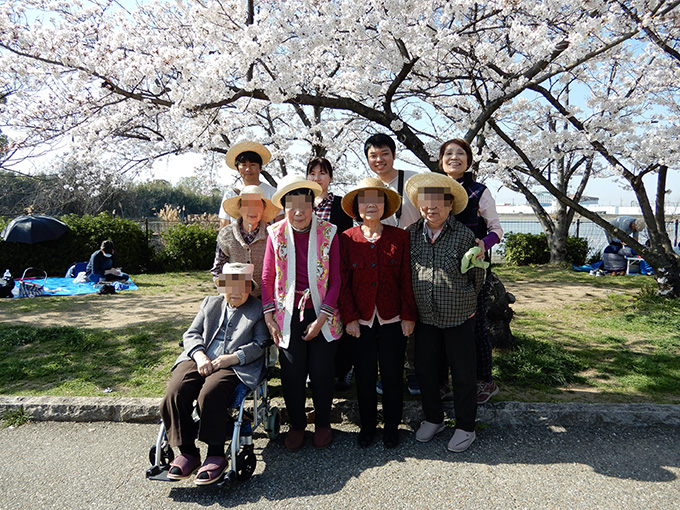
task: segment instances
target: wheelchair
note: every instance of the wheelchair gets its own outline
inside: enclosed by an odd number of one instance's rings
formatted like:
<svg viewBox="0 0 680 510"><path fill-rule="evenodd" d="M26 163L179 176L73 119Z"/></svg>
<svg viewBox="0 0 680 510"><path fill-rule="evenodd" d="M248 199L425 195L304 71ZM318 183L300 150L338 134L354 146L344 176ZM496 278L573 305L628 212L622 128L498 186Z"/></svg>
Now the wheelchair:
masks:
<svg viewBox="0 0 680 510"><path fill-rule="evenodd" d="M269 439L274 441L280 434L280 414L278 408L270 405L270 398L268 392L268 382L273 368L272 359L276 362L275 346L270 346L265 353L265 376L253 391L241 382L232 395L229 407L238 411L234 420L229 453L229 468L214 485L221 486L235 482L248 480L254 473L257 461L253 441L253 431L262 425ZM146 477L151 480L173 482L167 476L170 469L170 464L176 457L168 442L165 427L161 420L160 428L155 442L149 450L149 460L152 466L146 472ZM194 406L193 417L198 429L199 416L196 406Z"/></svg>

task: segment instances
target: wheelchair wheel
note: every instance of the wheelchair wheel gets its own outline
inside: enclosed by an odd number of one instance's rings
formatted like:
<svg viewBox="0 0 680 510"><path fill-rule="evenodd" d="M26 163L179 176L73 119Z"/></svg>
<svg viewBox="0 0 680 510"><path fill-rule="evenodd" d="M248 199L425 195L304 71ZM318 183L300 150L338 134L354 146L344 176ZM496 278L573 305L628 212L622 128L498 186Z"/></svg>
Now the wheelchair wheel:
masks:
<svg viewBox="0 0 680 510"><path fill-rule="evenodd" d="M276 439L279 436L281 420L279 411L278 407L272 407L266 421L266 431L269 439L272 440Z"/></svg>
<svg viewBox="0 0 680 510"><path fill-rule="evenodd" d="M160 467L168 467L175 457L172 449L167 443L161 447ZM149 450L149 458L151 465L155 465L156 449L155 443Z"/></svg>
<svg viewBox="0 0 680 510"><path fill-rule="evenodd" d="M252 445L248 445L237 455L236 462L236 475L238 480L244 481L252 477L256 467L257 460Z"/></svg>

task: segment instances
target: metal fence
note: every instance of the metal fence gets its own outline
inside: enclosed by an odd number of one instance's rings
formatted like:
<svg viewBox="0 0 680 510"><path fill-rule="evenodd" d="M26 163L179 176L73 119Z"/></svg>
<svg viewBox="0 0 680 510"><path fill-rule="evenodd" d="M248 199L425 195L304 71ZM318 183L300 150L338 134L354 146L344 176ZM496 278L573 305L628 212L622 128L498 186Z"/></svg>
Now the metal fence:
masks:
<svg viewBox="0 0 680 510"><path fill-rule="evenodd" d="M578 237L587 239L589 247L588 258L595 256L601 253L608 243L605 232L600 226L589 220L579 219L573 221L568 232L570 236ZM518 219L515 217L506 217L500 216L501 226L505 234L516 233L539 234L544 233L543 228L538 219ZM675 247L678 243L678 235L679 223L677 219L666 223L666 230ZM495 260L502 259L504 241L502 240L500 246L495 248L494 255ZM646 239L646 234L642 234L640 239L644 242Z"/></svg>
<svg viewBox="0 0 680 510"><path fill-rule="evenodd" d="M141 229L147 233L147 238L155 234L161 234L168 231L172 227L180 224L195 223L205 227L211 226L218 231L220 223L219 219L213 219L197 221L171 221L145 218L140 220L133 220L139 225Z"/></svg>

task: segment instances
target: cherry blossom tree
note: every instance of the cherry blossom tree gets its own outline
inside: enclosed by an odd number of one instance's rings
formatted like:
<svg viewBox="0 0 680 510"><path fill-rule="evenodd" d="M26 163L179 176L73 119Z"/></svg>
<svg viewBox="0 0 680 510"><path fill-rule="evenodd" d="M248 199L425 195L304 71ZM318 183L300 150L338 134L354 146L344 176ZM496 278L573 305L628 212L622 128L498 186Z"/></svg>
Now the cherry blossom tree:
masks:
<svg viewBox="0 0 680 510"><path fill-rule="evenodd" d="M473 136L503 103L520 94L533 81L542 82L556 58L569 49L568 65L579 65L593 51L567 48L565 26L578 32L584 17L593 27L581 31L602 32L601 21L588 19L579 2L553 9L528 3L493 2L483 7L471 1L370 1L366 2L258 1L250 13L248 3L194 2L155 2L128 12L112 1L70 2L27 0L1 4L0 15L3 80L14 83L19 76L21 84L2 114L7 124L24 135L13 142L13 147L28 150L70 138L72 152L82 158L97 158L100 153L114 151L124 156L130 168L166 155L188 151L225 151L225 141L233 139L271 104L312 107L347 112L395 133L403 144L426 166L433 167L432 155L443 137L465 125ZM433 117L426 130L419 126L432 108L448 111L457 122L455 126ZM483 87L489 100L481 109L471 95Z"/></svg>
<svg viewBox="0 0 680 510"><path fill-rule="evenodd" d="M627 242L656 269L661 293L677 297L680 293L679 281L680 261L666 231L665 203L669 191L666 184L669 169L678 168L677 132L678 91L675 84L680 76L678 62L673 56L678 38L667 32L678 26L677 11L667 11L665 23L654 28L656 34L666 31L663 45L648 41L647 37L652 30L649 26L640 32L640 37L612 49L569 73L572 87L580 95L581 105L571 104L555 90L541 84L529 87L537 96L535 108L549 108L549 118L556 114L569 126L561 133L567 137L559 142L570 145L574 153L582 157L592 157L602 173L626 185L634 191L648 227L650 246L645 246L614 228L600 216L578 204L579 187L574 198L557 182L550 180L540 164L543 152L536 144L544 144L545 136L522 136L522 131L531 132L527 124L538 125L545 133L545 124L535 122L540 117L530 114L532 108L522 106L513 120L521 129L513 128L512 123L488 122L500 141L495 146L505 155L503 166L512 170L518 169L555 196L562 205L562 211L575 211ZM648 191L643 178L654 177L657 185ZM513 178L512 171L505 174L509 180Z"/></svg>

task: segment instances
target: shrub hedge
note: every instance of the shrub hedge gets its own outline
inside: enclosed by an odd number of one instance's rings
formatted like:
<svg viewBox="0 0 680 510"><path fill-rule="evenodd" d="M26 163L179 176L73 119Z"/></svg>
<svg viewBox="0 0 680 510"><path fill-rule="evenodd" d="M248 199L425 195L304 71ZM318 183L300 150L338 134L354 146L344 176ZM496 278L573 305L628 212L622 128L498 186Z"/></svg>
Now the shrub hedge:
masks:
<svg viewBox="0 0 680 510"><path fill-rule="evenodd" d="M218 232L212 227L206 227L196 224L179 224L172 227L162 235L164 247L156 258L158 266L167 271L211 269L213 263Z"/></svg>
<svg viewBox="0 0 680 510"><path fill-rule="evenodd" d="M94 216L65 215L61 218L71 229L59 239L32 245L17 243L8 243L0 239L0 274L7 268L17 278L28 266L43 269L51 276L62 276L73 263L89 260L90 255L98 248L103 240L112 239L116 247L119 261L125 271L132 274L149 271L208 270L212 265L216 244L217 232L213 227L194 224L178 224L162 235L164 245L157 253L151 248L144 232L135 222L111 216L108 212ZM509 263L517 265L544 264L549 262L550 254L545 234L532 234L512 233L505 236L505 258ZM577 265L584 265L588 251L588 241L581 238L567 237L567 261ZM0 230L9 222L0 218Z"/></svg>
<svg viewBox="0 0 680 510"><path fill-rule="evenodd" d="M510 233L505 236L505 257L507 262L516 265L545 264L550 262L550 252L547 239L544 233L538 234ZM566 254L567 262L577 265L584 265L588 251L588 243L587 239L569 236L566 243Z"/></svg>

